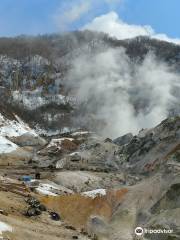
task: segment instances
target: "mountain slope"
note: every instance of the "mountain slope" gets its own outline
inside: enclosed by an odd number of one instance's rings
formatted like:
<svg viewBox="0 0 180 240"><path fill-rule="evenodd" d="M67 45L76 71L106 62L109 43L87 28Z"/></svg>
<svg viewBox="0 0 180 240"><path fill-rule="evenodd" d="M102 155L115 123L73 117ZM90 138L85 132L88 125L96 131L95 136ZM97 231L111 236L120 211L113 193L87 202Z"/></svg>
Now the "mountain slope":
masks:
<svg viewBox="0 0 180 240"><path fill-rule="evenodd" d="M134 39L120 41L109 37L108 35L101 33L86 31L81 32L74 32L63 35L50 35L35 37L29 37L23 36L15 38L0 38L0 77L1 95L6 104L8 103L19 116L30 123L46 132L51 129L55 132L61 128L61 132L65 131L72 128L86 128L110 134L111 124L116 126L120 120L125 132L119 131L119 134L126 133L128 128L132 127L131 131L136 131L143 127L148 127L155 126L159 122L170 115L177 115L180 111L179 79L180 47L177 45L144 37L138 37ZM132 120L127 127L125 123L127 118ZM115 115L112 121L108 122L113 113ZM114 137L117 130L115 130L111 134ZM120 117L124 113L124 118ZM125 105L125 111L122 110Z"/></svg>

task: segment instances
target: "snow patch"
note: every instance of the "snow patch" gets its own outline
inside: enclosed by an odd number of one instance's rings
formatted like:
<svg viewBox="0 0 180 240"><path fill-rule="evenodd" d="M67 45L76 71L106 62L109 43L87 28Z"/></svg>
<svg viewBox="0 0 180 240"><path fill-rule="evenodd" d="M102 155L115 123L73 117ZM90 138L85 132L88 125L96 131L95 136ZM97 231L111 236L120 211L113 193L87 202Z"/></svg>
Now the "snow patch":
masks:
<svg viewBox="0 0 180 240"><path fill-rule="evenodd" d="M61 149L61 145L64 140L74 141L73 140L75 139L71 138L60 138L58 139L52 139L48 146L46 147L48 148L52 147L56 147L60 150Z"/></svg>
<svg viewBox="0 0 180 240"><path fill-rule="evenodd" d="M18 147L18 146L10 141L4 137L0 136L0 154L7 153L9 153L16 150Z"/></svg>
<svg viewBox="0 0 180 240"><path fill-rule="evenodd" d="M62 195L67 194L73 194L73 191L63 186L62 186L50 181L46 181L48 182L39 182L39 186L36 189L36 191L40 193L40 194L54 196Z"/></svg>
<svg viewBox="0 0 180 240"><path fill-rule="evenodd" d="M17 120L12 120L6 119L0 112L0 136L2 136L7 137L5 136L11 137L15 137L20 136L28 132L36 136L37 135L34 130L33 130L26 124L17 116L15 114L15 116Z"/></svg>
<svg viewBox="0 0 180 240"><path fill-rule="evenodd" d="M71 134L72 136L85 135L89 134L91 132L85 131L78 131L80 132L75 132Z"/></svg>
<svg viewBox="0 0 180 240"><path fill-rule="evenodd" d="M23 92L17 91L13 91L12 93L13 101L18 104L21 105L30 110L33 110L51 103L54 103L59 105L62 104L64 105L68 103L74 103L75 100L71 97L69 97L59 94L47 94L46 96L42 96L42 92L37 89L38 90L30 91L21 91Z"/></svg>
<svg viewBox="0 0 180 240"><path fill-rule="evenodd" d="M37 136L37 135L34 130L33 130L26 124L17 116L15 115L16 120L10 120L6 118L0 113L0 154L7 153L9 153L16 150L18 147L18 146L9 140L8 139L8 138L21 136L22 135L26 133L29 133L33 135L33 136Z"/></svg>
<svg viewBox="0 0 180 240"><path fill-rule="evenodd" d="M79 152L74 152L70 154L68 155L70 156L80 156L82 154Z"/></svg>
<svg viewBox="0 0 180 240"><path fill-rule="evenodd" d="M1 236L3 232L12 232L12 227L5 223L0 221L0 234Z"/></svg>
<svg viewBox="0 0 180 240"><path fill-rule="evenodd" d="M58 195L53 192L51 191L55 190L59 190L53 186L49 184L46 184L40 183L38 187L37 189L36 187L36 191L44 195L55 196L56 196Z"/></svg>
<svg viewBox="0 0 180 240"><path fill-rule="evenodd" d="M97 189L95 190L94 190L86 192L81 193L81 195L89 197L94 198L98 196L105 196L106 194L106 189Z"/></svg>
<svg viewBox="0 0 180 240"><path fill-rule="evenodd" d="M54 130L48 129L50 130L42 129L37 125L36 128L35 126L36 132L37 134L49 137L55 136L59 134L67 133L71 131L71 129L67 127L61 128L63 129Z"/></svg>

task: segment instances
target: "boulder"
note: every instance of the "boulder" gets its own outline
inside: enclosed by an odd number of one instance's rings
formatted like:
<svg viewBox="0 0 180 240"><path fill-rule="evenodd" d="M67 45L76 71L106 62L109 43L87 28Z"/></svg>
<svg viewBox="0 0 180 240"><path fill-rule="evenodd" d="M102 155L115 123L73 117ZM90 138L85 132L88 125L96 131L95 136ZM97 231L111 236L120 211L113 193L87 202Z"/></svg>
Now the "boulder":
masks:
<svg viewBox="0 0 180 240"><path fill-rule="evenodd" d="M74 152L70 154L69 153L69 157L70 161L77 162L81 161L82 157L80 152Z"/></svg>
<svg viewBox="0 0 180 240"><path fill-rule="evenodd" d="M56 162L56 167L55 165L56 169L63 169L65 166L67 162L66 158L62 158L64 159L61 159Z"/></svg>
<svg viewBox="0 0 180 240"><path fill-rule="evenodd" d="M124 135L113 140L113 144L114 143L120 146L127 144L131 141L133 137L132 133L127 133L129 134Z"/></svg>
<svg viewBox="0 0 180 240"><path fill-rule="evenodd" d="M12 137L11 140L18 145L23 147L26 146L40 146L42 147L46 145L47 144L46 140L42 138L37 135L32 134L27 132L27 133L24 134L20 136L16 137Z"/></svg>
<svg viewBox="0 0 180 240"><path fill-rule="evenodd" d="M28 207L27 213L26 211L25 216L28 216L29 217L41 215L41 210L37 208L31 207L29 209Z"/></svg>

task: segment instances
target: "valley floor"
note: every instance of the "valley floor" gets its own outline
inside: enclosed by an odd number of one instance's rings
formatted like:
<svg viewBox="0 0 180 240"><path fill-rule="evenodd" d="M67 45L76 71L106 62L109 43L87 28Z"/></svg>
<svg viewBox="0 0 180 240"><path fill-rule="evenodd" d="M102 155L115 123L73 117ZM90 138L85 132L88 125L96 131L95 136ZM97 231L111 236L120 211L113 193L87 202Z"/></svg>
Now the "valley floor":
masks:
<svg viewBox="0 0 180 240"><path fill-rule="evenodd" d="M5 132L6 128L0 125L2 137L7 138L10 143L2 142L7 150L11 143L16 145L16 150L1 152L0 157L0 238L11 240L75 239L86 240L133 240L138 239L133 230L138 226L148 229L169 229L174 231L168 234L156 235L143 234L140 239L147 240L180 240L180 133L180 117L167 119L153 129L143 130L136 136L128 134L113 140L109 138L105 139L91 132L81 131L44 139L31 131L20 133L15 136L9 135L14 131ZM10 124L11 129L15 126Z"/></svg>

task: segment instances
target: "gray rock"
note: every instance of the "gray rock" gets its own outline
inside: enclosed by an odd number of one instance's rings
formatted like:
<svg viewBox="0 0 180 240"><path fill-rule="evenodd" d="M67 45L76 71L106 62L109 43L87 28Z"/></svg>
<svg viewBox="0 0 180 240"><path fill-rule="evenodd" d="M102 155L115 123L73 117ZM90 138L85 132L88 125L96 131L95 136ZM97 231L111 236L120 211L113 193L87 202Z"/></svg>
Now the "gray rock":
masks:
<svg viewBox="0 0 180 240"><path fill-rule="evenodd" d="M47 144L46 140L40 137L27 132L28 133L26 133L22 135L17 137L13 137L12 140L13 142L22 147L27 146L45 146Z"/></svg>
<svg viewBox="0 0 180 240"><path fill-rule="evenodd" d="M132 140L133 136L132 133L127 133L129 134L124 135L113 140L113 144L114 143L120 146L124 145L128 143Z"/></svg>

